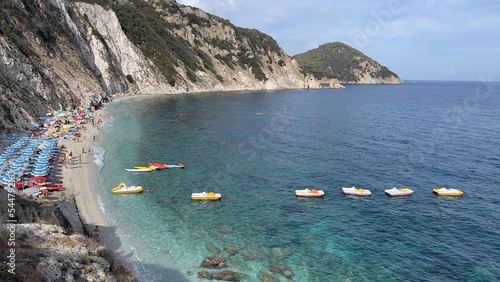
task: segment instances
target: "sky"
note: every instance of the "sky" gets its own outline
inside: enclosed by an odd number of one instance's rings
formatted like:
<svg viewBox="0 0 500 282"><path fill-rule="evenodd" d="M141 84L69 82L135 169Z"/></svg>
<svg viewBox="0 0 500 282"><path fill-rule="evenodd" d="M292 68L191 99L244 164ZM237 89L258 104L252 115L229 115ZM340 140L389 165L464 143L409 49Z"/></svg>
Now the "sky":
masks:
<svg viewBox="0 0 500 282"><path fill-rule="evenodd" d="M500 81L500 0L422 0L418 1L404 0L352 0L348 1L328 0L177 0L178 3L195 7L228 20L238 27L254 28L273 37L287 54L291 56L316 48L323 44L338 41L345 43L357 49L397 74L402 80L452 80L475 81Z"/></svg>

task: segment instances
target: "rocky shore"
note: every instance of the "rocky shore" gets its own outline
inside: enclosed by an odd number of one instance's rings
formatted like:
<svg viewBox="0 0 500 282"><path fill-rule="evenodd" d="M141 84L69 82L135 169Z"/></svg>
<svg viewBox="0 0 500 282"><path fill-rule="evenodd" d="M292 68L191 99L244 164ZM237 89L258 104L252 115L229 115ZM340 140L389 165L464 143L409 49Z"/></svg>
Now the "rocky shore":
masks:
<svg viewBox="0 0 500 282"><path fill-rule="evenodd" d="M100 124L92 122L79 124L76 138L59 139L60 155L67 155L71 151L74 158L71 163L61 162L58 157L53 172L55 181L63 183L64 191L51 191L45 198L41 195L35 198L8 189L0 189L0 249L0 281L137 281L131 269L121 258L113 244L113 237L109 232L110 228L103 213L99 208L93 187L96 188L97 170L93 153L89 149ZM98 242L92 232L96 225L100 226L100 237ZM107 120L99 109L93 116L103 122Z"/></svg>
<svg viewBox="0 0 500 282"><path fill-rule="evenodd" d="M7 191L2 189L0 193L0 202L14 205L0 205L0 216L3 223L0 228L0 259L2 263L0 267L0 281L137 281L128 266L107 247L98 243L85 230L74 203L66 200L35 200L16 194L14 201ZM7 215L14 210L16 216L12 218Z"/></svg>

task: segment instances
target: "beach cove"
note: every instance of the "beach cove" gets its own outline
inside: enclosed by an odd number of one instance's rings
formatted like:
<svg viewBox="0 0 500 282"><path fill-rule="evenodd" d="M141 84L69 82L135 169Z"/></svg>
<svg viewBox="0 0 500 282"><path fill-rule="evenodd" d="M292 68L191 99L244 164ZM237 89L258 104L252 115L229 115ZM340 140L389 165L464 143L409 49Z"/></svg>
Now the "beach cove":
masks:
<svg viewBox="0 0 500 282"><path fill-rule="evenodd" d="M498 229L482 219L496 220L495 195L490 189L497 186L499 181L494 172L499 159L484 156L491 155L499 133L490 123L491 117L498 116L498 95L482 95L473 109L464 106L474 95L477 82L449 83L428 82L414 85L386 86L353 85L340 92L331 90L192 94L166 96L136 97L111 103L105 106L111 120L101 128L97 137L100 190L96 193L121 253L131 263L140 281L207 281L197 277L204 259L209 256L226 258L226 268L246 276L245 281L257 281L269 278L285 281L291 275L295 281L359 280L392 281L425 279L486 281L497 278L500 270L495 262L497 248L490 244L499 233ZM169 170L146 173L131 173L123 169L150 162L184 163L186 170ZM123 181L131 185L141 185L150 192L134 195L112 195L110 189ZM354 185L370 189L373 194L368 198L352 198L342 195L341 187ZM297 199L292 191L307 187L325 190L323 199ZM436 197L432 192L432 187L459 187L465 194L460 198ZM395 186L412 188L415 192L410 198L390 199L382 191ZM191 192L221 192L221 201L207 203L190 200ZM461 107L465 110L451 118L450 114Z"/></svg>
<svg viewBox="0 0 500 282"><path fill-rule="evenodd" d="M496 258L500 249L493 243L498 236L496 203L498 196L492 189L500 184L496 172L500 164L494 153L500 133L489 121L499 116L499 97L495 95L474 96L475 83L426 82L419 85L382 86L354 85L342 90L254 92L142 96L118 99L95 112L93 117L102 121L101 125L81 128L79 140L59 140L63 153L73 152L73 166L58 164L59 178L65 185L66 191L54 191L41 201L74 198L86 233L95 238L94 227L99 226L99 242L115 251L140 281L203 281L216 277L244 281L299 281L368 280L372 281L441 280L494 281L500 274ZM124 169L136 166L146 166L150 163L182 164L186 167L147 172L131 172ZM143 193L131 195L114 195L110 190L121 182L145 187ZM431 192L433 187L456 187L465 192L462 197L438 197ZM415 191L410 197L394 198L384 196L384 190L393 187L408 187ZM222 193L221 201L191 201L190 194L204 191ZM306 188L321 189L326 194L321 198L305 199L296 197L293 191ZM362 187L371 191L372 196L361 198L343 195L341 187ZM466 102L477 97L475 108L465 108ZM24 235L33 226L19 226ZM52 227L49 232L63 233Z"/></svg>

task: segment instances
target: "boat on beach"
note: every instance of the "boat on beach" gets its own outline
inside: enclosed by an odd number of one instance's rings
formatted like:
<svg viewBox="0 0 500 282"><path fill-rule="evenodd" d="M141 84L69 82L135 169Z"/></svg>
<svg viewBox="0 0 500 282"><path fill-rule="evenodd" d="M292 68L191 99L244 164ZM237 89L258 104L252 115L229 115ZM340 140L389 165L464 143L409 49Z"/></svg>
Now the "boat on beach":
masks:
<svg viewBox="0 0 500 282"><path fill-rule="evenodd" d="M114 194L134 194L141 193L143 189L142 186L128 186L124 183L126 182L122 182L116 187L112 188L113 195Z"/></svg>
<svg viewBox="0 0 500 282"><path fill-rule="evenodd" d="M299 190L295 190L295 195L298 197L322 197L324 196L324 192L323 190L311 189L306 188L306 189Z"/></svg>
<svg viewBox="0 0 500 282"><path fill-rule="evenodd" d="M464 192L455 188L448 188L442 187L440 188L433 188L433 193L437 194L439 196L462 196Z"/></svg>
<svg viewBox="0 0 500 282"><path fill-rule="evenodd" d="M61 183L59 184L49 184L45 186L48 190L53 191L60 191L65 189L63 184Z"/></svg>
<svg viewBox="0 0 500 282"><path fill-rule="evenodd" d="M220 193L208 192L203 192L199 193L192 193L191 197L193 201L194 200L220 200L221 196L221 194Z"/></svg>
<svg viewBox="0 0 500 282"><path fill-rule="evenodd" d="M390 189L386 189L385 192L388 195L392 197L409 196L414 192L413 190L406 188L400 188L394 187Z"/></svg>
<svg viewBox="0 0 500 282"><path fill-rule="evenodd" d="M30 188L47 189L45 190L54 191L60 191L65 189L63 184L61 183L57 184L49 183L38 183L35 185L30 186Z"/></svg>
<svg viewBox="0 0 500 282"><path fill-rule="evenodd" d="M364 196L369 196L371 195L371 191L366 189L361 188L357 188L354 186L350 187L343 187L342 190L345 195Z"/></svg>

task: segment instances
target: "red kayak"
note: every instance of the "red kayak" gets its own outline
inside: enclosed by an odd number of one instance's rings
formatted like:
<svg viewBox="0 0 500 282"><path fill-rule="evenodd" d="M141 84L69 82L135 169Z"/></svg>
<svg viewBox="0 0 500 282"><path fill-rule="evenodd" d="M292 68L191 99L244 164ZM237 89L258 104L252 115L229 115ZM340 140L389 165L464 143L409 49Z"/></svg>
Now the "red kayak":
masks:
<svg viewBox="0 0 500 282"><path fill-rule="evenodd" d="M159 169L168 169L169 167L164 164L158 163L149 163L149 167Z"/></svg>
<svg viewBox="0 0 500 282"><path fill-rule="evenodd" d="M50 184L46 186L47 189L51 191L57 191L64 190L64 187L62 183L60 184Z"/></svg>

